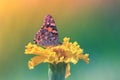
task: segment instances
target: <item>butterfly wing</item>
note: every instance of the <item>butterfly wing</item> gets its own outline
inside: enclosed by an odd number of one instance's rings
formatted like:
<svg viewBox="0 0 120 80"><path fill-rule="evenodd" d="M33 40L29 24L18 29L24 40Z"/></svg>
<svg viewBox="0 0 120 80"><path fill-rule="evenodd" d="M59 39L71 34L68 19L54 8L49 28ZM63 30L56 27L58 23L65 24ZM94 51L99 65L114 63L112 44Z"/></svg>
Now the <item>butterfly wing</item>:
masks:
<svg viewBox="0 0 120 80"><path fill-rule="evenodd" d="M42 26L41 27L41 28L36 34L34 38L34 43L41 46L54 46L59 44L58 39L58 33L55 23L54 19L51 17L53 16L47 15L44 20L44 22Z"/></svg>

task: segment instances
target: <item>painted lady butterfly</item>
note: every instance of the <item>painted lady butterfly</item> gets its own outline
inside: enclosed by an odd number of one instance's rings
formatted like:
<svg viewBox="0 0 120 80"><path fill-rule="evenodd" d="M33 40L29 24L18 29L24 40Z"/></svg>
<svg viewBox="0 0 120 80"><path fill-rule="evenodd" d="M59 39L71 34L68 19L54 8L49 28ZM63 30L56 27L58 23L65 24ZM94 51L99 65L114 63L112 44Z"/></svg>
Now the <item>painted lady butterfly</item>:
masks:
<svg viewBox="0 0 120 80"><path fill-rule="evenodd" d="M49 46L55 46L60 44L58 40L58 33L55 22L51 15L46 15L48 16L45 16L43 24L41 27L41 28L36 34L34 38L34 43L38 45L46 47Z"/></svg>

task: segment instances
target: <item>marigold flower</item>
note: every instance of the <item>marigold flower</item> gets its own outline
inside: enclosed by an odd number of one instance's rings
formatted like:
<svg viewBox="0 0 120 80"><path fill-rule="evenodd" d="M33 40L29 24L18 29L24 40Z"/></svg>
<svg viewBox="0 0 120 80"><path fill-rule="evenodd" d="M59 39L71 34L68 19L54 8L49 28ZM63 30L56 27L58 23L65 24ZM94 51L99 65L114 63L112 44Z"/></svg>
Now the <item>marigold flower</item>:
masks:
<svg viewBox="0 0 120 80"><path fill-rule="evenodd" d="M43 63L45 62L53 64L57 64L61 62L63 62L67 64L66 71L66 76L67 78L70 74L70 64L69 64L70 62L74 64L75 64L81 59L85 61L87 63L89 63L89 57L88 59L89 54L83 54L83 49L81 49L77 42L70 42L70 38L65 37L63 40L63 43L60 45L56 46L52 46L44 48L39 46L35 44L29 43L26 47L25 54L32 54L36 55L32 58L31 59L28 63L29 68L32 69L37 65L43 62Z"/></svg>

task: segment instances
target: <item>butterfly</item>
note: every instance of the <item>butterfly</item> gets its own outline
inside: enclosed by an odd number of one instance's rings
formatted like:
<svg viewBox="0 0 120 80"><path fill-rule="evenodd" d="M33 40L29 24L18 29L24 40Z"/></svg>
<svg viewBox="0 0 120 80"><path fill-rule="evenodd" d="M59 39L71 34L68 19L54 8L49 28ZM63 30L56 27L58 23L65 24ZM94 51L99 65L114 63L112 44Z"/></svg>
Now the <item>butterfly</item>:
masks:
<svg viewBox="0 0 120 80"><path fill-rule="evenodd" d="M60 44L60 42L58 40L58 31L54 20L52 16L50 15L46 15L48 16L45 16L43 24L40 29L35 35L34 40L33 40L35 44L45 47L48 46L55 46Z"/></svg>

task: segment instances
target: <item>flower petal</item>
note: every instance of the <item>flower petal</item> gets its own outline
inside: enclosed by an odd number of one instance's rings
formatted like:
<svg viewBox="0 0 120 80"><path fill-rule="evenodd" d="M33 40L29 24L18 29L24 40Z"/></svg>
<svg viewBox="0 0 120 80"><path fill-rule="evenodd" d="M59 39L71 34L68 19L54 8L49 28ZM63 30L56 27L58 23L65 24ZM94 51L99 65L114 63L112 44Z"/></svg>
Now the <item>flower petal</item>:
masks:
<svg viewBox="0 0 120 80"><path fill-rule="evenodd" d="M66 73L65 78L66 78L71 75L70 70L70 64L68 63L66 67Z"/></svg>

